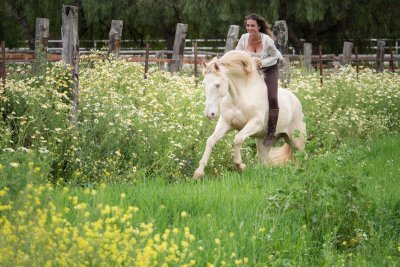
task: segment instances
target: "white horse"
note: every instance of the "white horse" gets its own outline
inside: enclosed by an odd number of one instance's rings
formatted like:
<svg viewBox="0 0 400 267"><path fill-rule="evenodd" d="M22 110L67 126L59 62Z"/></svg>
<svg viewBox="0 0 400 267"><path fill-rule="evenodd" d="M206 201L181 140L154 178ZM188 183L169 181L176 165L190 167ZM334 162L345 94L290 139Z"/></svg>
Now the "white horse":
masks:
<svg viewBox="0 0 400 267"><path fill-rule="evenodd" d="M266 84L258 71L255 60L244 51L232 50L219 59L215 58L207 64L203 63L203 68L205 95L205 115L210 119L216 118L219 110L221 114L213 133L207 140L205 151L192 178L197 179L202 177L213 147L224 135L233 130L239 130L234 139L234 162L239 170L243 171L246 166L242 161L241 152L242 145L247 137L254 137L256 141L258 159L264 164L282 164L291 160L293 153L293 147L299 150L304 150L306 138L306 127L301 104L297 97L289 90L280 88L278 92L278 101L280 109L276 132L276 138L284 137L286 143L278 148L269 149L263 145L263 140L266 134L269 107Z"/></svg>

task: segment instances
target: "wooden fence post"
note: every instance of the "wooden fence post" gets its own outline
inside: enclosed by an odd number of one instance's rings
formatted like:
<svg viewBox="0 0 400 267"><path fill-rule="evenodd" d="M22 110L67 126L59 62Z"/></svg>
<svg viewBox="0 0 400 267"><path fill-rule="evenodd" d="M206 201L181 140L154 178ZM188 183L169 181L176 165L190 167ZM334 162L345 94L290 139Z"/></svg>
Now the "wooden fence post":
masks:
<svg viewBox="0 0 400 267"><path fill-rule="evenodd" d="M173 49L172 59L170 67L170 72L175 73L173 72L178 72L181 68L181 66L183 58L185 46L186 37L188 29L188 25L186 24L178 23L176 29L174 44Z"/></svg>
<svg viewBox="0 0 400 267"><path fill-rule="evenodd" d="M119 57L121 42L122 31L123 25L123 21L121 20L112 20L109 35L109 48L108 55L113 52L115 57Z"/></svg>
<svg viewBox="0 0 400 267"><path fill-rule="evenodd" d="M394 63L393 54L393 50L391 47L390 52L390 59L391 57L390 62L390 64L392 72L393 73L395 72Z"/></svg>
<svg viewBox="0 0 400 267"><path fill-rule="evenodd" d="M5 56L5 41L2 41L1 44L1 55L2 61L1 59L0 73L2 80L4 90L3 93L7 92L6 91L6 76L7 74L5 64L6 57Z"/></svg>
<svg viewBox="0 0 400 267"><path fill-rule="evenodd" d="M303 48L304 46L304 65L307 70L311 70L312 66L311 62L312 50L312 44L310 43L304 43Z"/></svg>
<svg viewBox="0 0 400 267"><path fill-rule="evenodd" d="M342 65L351 65L351 63L353 43L349 42L344 42L343 49L343 54Z"/></svg>
<svg viewBox="0 0 400 267"><path fill-rule="evenodd" d="M288 47L288 30L287 25L285 20L278 20L280 21L275 21L273 28L273 34L275 35L276 39L275 44L277 48L281 53L283 56L287 55ZM288 60L283 61L285 62L280 61L279 64L279 77L285 87L289 86L290 80L290 61Z"/></svg>
<svg viewBox="0 0 400 267"><path fill-rule="evenodd" d="M399 39L396 39L395 46L395 54L398 55L399 53ZM400 60L397 60L396 64L397 66L398 69L400 65Z"/></svg>
<svg viewBox="0 0 400 267"><path fill-rule="evenodd" d="M240 27L237 25L230 25L227 36L224 53L235 49L238 41L239 29Z"/></svg>
<svg viewBox="0 0 400 267"><path fill-rule="evenodd" d="M78 8L74 6L64 5L62 7L62 31L61 31L63 47L62 52L62 61L65 63L70 65L72 69L73 81L73 100L72 102L73 106L72 113L69 119L71 123L75 124L77 120L79 101L78 94L79 96L79 48L78 25Z"/></svg>
<svg viewBox="0 0 400 267"><path fill-rule="evenodd" d="M145 59L144 74L144 79L147 79L148 68L149 54L149 45L147 42L145 52Z"/></svg>
<svg viewBox="0 0 400 267"><path fill-rule="evenodd" d="M282 54L282 55L286 55L287 53L288 47L287 42L288 44L288 30L287 25L285 20L278 20L280 21L275 21L273 28L273 32L277 39L276 40L275 44L277 48Z"/></svg>
<svg viewBox="0 0 400 267"><path fill-rule="evenodd" d="M323 68L322 53L322 45L319 45L319 59L320 75L320 83L322 87L323 84Z"/></svg>
<svg viewBox="0 0 400 267"><path fill-rule="evenodd" d="M385 41L378 41L377 43L377 47L376 64L376 71L379 72L383 72L384 68L384 60L383 62L385 51Z"/></svg>
<svg viewBox="0 0 400 267"><path fill-rule="evenodd" d="M359 67L359 63L358 52L358 48L356 45L355 50L355 54L356 68L357 78L358 80Z"/></svg>
<svg viewBox="0 0 400 267"><path fill-rule="evenodd" d="M198 54L197 42L195 42L194 45L194 74L196 82L196 86L198 82Z"/></svg>
<svg viewBox="0 0 400 267"><path fill-rule="evenodd" d="M42 75L45 73L47 61L47 50L48 46L49 28L49 19L45 18L36 18L36 22L35 43L35 59L33 63L33 73L37 76Z"/></svg>

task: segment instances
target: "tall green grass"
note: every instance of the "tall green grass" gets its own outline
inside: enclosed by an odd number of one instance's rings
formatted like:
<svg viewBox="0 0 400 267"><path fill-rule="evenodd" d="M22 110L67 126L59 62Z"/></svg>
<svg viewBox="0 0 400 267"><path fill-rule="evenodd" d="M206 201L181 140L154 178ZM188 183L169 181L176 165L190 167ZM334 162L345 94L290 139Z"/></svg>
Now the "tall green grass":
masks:
<svg viewBox="0 0 400 267"><path fill-rule="evenodd" d="M400 173L398 147L400 143L399 135L400 75L388 73L377 74L367 68L358 74L352 68L341 68L325 79L321 88L317 74L293 70L291 87L302 103L307 125L308 141L304 152L296 153L299 163L280 167L261 166L255 161L254 141L248 139L243 149L243 157L249 168L242 173L236 171L231 157L233 134L229 135L215 146L203 181L193 182L191 177L215 123L203 118L203 91L191 75L174 75L151 68L148 79L143 79L143 68L139 65L117 60L103 62L90 58L81 64L79 118L76 126L69 125L68 117L71 111L69 70L59 64L48 66L45 76L37 77L27 75L7 80L7 90L0 95L0 265L9 266L120 266L124 265L149 266L223 266L289 266L397 266L400 261L400 201L397 182Z"/></svg>
<svg viewBox="0 0 400 267"><path fill-rule="evenodd" d="M52 216L59 214L65 225L76 227L82 238L90 243L93 236L86 234L83 224L90 222L97 222L108 207L117 207L122 210L137 206L138 210L129 221L138 228L144 223L152 226L152 234L163 233L168 229L189 229L194 238L189 247L197 266L222 265L275 266L330 266L334 265L377 266L396 266L400 261L400 227L398 185L399 167L397 163L400 159L397 148L400 144L399 134L367 142L350 142L335 153L307 159L300 166L268 167L255 164L242 173L227 172L196 182L167 183L162 175L149 181L137 185L122 183L110 184L90 189L86 188L57 186L50 189L42 189L42 193L36 196L40 204L34 205L29 194L21 192L10 210L2 210L2 215L9 219L16 229L25 225L18 214L26 209L26 205L33 205L29 220L40 221L38 210L48 210L47 227L51 233ZM12 249L40 255L41 248L36 246L35 232L29 242ZM108 221L110 229L114 225L122 232L127 226L120 222L122 214L116 209L107 218L115 218L116 222ZM137 255L121 244L119 253L126 253L133 258ZM89 249L81 257L99 256ZM10 264L18 262L15 258L7 258L2 261ZM6 248L10 246L3 237L0 241L1 247ZM99 262L100 265L115 263L109 258ZM73 249L80 242L72 240L70 245ZM42 253L41 261L50 260ZM101 229L96 233L106 239ZM48 207L51 200L54 206L54 210ZM181 242L185 237L178 237L176 243ZM114 237L110 237L116 242L124 242ZM74 255L76 263L82 259ZM33 259L27 263L36 263Z"/></svg>

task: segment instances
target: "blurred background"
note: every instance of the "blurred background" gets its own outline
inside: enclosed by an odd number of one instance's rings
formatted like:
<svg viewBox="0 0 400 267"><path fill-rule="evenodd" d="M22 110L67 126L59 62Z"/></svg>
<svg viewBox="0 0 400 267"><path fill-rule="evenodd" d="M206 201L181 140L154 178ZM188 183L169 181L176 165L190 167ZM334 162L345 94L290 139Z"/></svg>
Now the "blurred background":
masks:
<svg viewBox="0 0 400 267"><path fill-rule="evenodd" d="M376 45L376 39L384 39L388 47L398 47L400 38L400 0L324 0L273 0L265 1L243 0L218 1L206 0L64 0L2 0L0 6L0 40L5 41L8 48L27 48L34 49L35 23L36 18L48 18L50 22L49 40L61 40L62 5L73 5L79 8L79 37L81 47L95 48L103 45L100 41L108 39L111 20L124 20L121 47L141 50L148 42L153 49L172 49L177 22L188 24L187 39L204 40L198 46L209 46L208 41L212 43L219 42L223 43L230 25L240 25L240 34L245 31L243 24L244 16L250 13L256 13L263 16L272 26L276 20L285 20L287 24L289 53L301 53L304 42L312 43L315 48L322 44L325 53L341 53L344 41L351 41L358 47L360 53L371 53L371 46Z"/></svg>

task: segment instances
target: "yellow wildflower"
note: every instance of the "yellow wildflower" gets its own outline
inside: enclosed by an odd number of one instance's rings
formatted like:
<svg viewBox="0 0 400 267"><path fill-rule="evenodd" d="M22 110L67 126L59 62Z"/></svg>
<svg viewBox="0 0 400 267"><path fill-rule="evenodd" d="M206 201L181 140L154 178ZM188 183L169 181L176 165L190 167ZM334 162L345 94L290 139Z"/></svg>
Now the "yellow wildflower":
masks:
<svg viewBox="0 0 400 267"><path fill-rule="evenodd" d="M0 191L0 197L1 197L7 194L7 190L3 189L1 190Z"/></svg>

